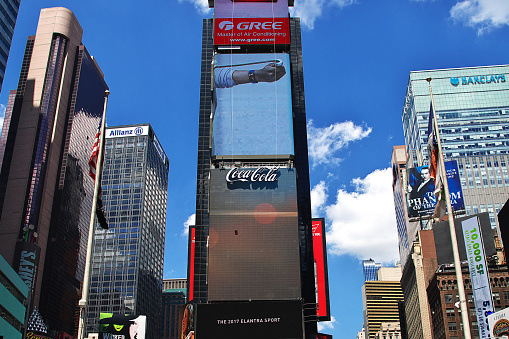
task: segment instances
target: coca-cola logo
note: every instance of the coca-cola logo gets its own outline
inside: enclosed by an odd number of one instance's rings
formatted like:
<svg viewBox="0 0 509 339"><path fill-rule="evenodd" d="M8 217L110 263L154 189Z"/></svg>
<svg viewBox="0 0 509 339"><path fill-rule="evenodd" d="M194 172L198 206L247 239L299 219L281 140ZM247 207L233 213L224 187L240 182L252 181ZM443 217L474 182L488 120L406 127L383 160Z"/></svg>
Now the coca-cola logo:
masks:
<svg viewBox="0 0 509 339"><path fill-rule="evenodd" d="M239 181L244 182L273 182L277 181L277 172L279 169L279 167L260 167L256 169L239 169L238 167L234 167L230 169L226 176L226 181L230 183Z"/></svg>

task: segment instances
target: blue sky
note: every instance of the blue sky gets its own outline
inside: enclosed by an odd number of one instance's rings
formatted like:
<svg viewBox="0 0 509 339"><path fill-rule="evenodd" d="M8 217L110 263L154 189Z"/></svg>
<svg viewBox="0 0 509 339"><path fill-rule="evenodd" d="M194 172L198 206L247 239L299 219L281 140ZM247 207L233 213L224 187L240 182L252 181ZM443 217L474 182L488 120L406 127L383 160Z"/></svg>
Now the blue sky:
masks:
<svg viewBox="0 0 509 339"><path fill-rule="evenodd" d="M333 323L322 324L324 333L334 334L334 338L354 338L362 326L361 288L363 281L360 260L368 257L390 266L399 258L389 166L392 146L404 144L401 115L409 71L416 70L507 64L509 51L509 0L439 0L431 1L389 0L296 0L292 14L301 17L306 103L308 121L311 184L314 216L326 218L328 229L330 295ZM164 278L186 277L187 237L183 231L195 212L196 170L201 46L201 19L213 16L201 0L155 0L150 2L134 1L74 1L22 0L0 99L4 111L9 90L16 89L27 35L35 34L40 8L65 6L75 13L84 30L83 42L102 68L111 92L108 109L108 126L150 122L170 160L170 170Z"/></svg>

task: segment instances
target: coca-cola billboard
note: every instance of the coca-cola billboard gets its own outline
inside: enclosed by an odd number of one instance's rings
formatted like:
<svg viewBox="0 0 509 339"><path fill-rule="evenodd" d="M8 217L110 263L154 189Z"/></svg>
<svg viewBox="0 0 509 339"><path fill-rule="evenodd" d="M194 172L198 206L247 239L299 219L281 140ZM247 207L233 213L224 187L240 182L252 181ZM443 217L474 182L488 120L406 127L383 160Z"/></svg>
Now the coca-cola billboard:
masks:
<svg viewBox="0 0 509 339"><path fill-rule="evenodd" d="M277 181L279 167L261 167L254 169L241 169L237 167L233 167L233 168L229 170L226 176L226 182L232 183L237 181L246 182L273 182Z"/></svg>
<svg viewBox="0 0 509 339"><path fill-rule="evenodd" d="M296 172L295 168L262 167L256 168L211 169L210 176L208 259L208 301L271 300L296 299L301 297L299 240L296 180ZM226 181L229 172L232 182Z"/></svg>

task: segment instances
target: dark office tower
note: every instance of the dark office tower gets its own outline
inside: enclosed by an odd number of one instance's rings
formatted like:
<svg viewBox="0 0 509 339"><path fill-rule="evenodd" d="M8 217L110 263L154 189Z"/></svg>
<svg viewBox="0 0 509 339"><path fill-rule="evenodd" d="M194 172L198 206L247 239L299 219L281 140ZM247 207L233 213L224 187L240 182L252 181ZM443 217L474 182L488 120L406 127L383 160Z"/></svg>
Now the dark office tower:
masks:
<svg viewBox="0 0 509 339"><path fill-rule="evenodd" d="M181 307L185 305L186 301L187 283L187 279L164 279L163 282L161 320L161 330L160 339L179 339L179 311Z"/></svg>
<svg viewBox="0 0 509 339"><path fill-rule="evenodd" d="M109 229L97 228L94 237L89 300L86 325L86 333L97 333L100 313L115 313L135 315L145 315L147 319L147 338L155 339L160 337L160 319L167 198L169 161L150 125L145 124L107 128L105 135L106 139L102 184L102 196Z"/></svg>
<svg viewBox="0 0 509 339"><path fill-rule="evenodd" d="M253 317L260 311L295 306L284 302L299 300L306 338L316 335L316 308L306 122L299 18L288 18L288 1L264 2L236 2L217 0L213 2L215 19L205 19L203 23L197 185L196 226L191 230L188 297L197 307L196 336L212 336L216 329L208 327L205 314L217 316L222 312L247 312ZM270 69L276 73L273 79L264 78L263 72ZM266 337L276 336L275 332L266 330ZM256 334L241 332L240 336L253 336ZM232 39L240 36L250 36L251 38ZM270 304L256 304L263 301Z"/></svg>
<svg viewBox="0 0 509 339"><path fill-rule="evenodd" d="M51 333L62 332L73 334L76 327L75 308L81 295L80 289L83 278L93 187L93 183L88 174L88 161L103 108L104 92L107 88L101 70L82 44L82 30L73 13L65 8L42 9L36 35L28 38L17 91L11 91L0 143L2 162L0 177L0 252L22 277L31 289L32 305L38 308Z"/></svg>
<svg viewBox="0 0 509 339"><path fill-rule="evenodd" d="M20 0L0 0L0 91L2 86L9 53L17 17L20 4Z"/></svg>

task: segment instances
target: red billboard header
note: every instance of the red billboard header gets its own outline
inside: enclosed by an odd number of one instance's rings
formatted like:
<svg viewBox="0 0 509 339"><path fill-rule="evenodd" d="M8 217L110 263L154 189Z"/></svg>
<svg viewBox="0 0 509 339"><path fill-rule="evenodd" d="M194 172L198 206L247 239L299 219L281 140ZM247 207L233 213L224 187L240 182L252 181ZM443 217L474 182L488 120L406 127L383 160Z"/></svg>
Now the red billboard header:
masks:
<svg viewBox="0 0 509 339"><path fill-rule="evenodd" d="M215 19L214 44L217 45L274 44L290 44L289 21L289 17L283 18L241 18Z"/></svg>
<svg viewBox="0 0 509 339"><path fill-rule="evenodd" d="M312 220L313 246L314 260L316 276L316 281L315 281L317 293L317 316L319 321L330 321L330 306L329 299L328 276L325 233L325 223L323 218Z"/></svg>

